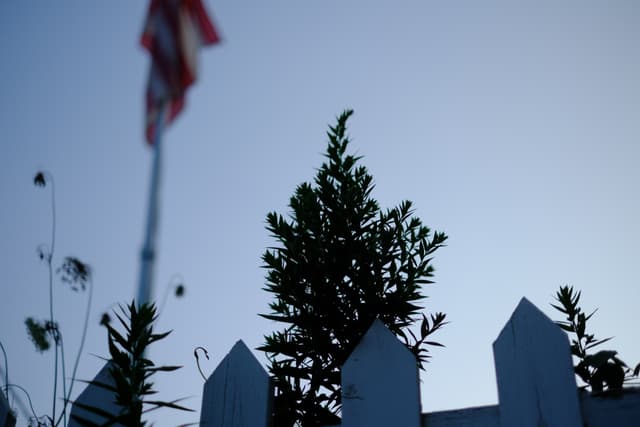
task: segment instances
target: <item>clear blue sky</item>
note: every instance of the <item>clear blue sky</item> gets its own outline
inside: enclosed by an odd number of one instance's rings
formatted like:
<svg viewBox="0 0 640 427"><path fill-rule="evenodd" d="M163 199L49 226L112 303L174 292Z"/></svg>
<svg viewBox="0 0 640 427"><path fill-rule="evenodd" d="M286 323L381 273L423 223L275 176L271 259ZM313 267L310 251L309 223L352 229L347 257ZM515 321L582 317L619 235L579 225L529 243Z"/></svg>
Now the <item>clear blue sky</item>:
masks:
<svg viewBox="0 0 640 427"><path fill-rule="evenodd" d="M423 222L450 235L449 245L435 255L436 284L426 288L428 311L445 311L452 322L436 337L448 347L436 351L421 386L424 411L494 403L497 399L491 345L522 295L555 317L548 304L559 285L571 284L583 290L584 308L600 308L592 323L596 336L617 336L611 344L629 364L640 361L637 335L639 290L640 186L640 3L633 1L453 1L368 2L207 1L209 10L225 42L201 53L200 80L189 93L186 110L166 132L166 156L155 294L160 296L175 273L181 274L188 289L185 298L168 302L157 328L175 330L150 353L159 362L186 366L175 374L157 377L162 399L191 396L185 403L199 411L202 381L193 362L193 347L206 346L213 360L202 367L209 373L240 337L253 349L276 325L256 315L269 309L260 255L273 241L263 227L267 211L283 212L296 184L312 179L326 145L325 129L344 108L356 109L350 124L353 146L377 181L374 195L385 208L411 198ZM66 255L76 255L94 267L95 300L86 352L80 366L79 378L92 379L107 352L105 330L97 325L101 312L115 302L128 302L135 295L152 153L143 142L143 98L149 59L138 44L147 2L34 1L0 2L0 153L0 255L3 281L0 302L0 337L8 352L11 381L30 389L38 413L50 411L52 354L36 354L22 325L26 316L47 317L47 271L37 258L35 247L48 241L50 230L49 193L31 185L34 172L44 168L55 176L58 216L57 263ZM70 358L77 347L85 298L57 283L55 304ZM199 416L167 411L149 417L159 426L197 421Z"/></svg>

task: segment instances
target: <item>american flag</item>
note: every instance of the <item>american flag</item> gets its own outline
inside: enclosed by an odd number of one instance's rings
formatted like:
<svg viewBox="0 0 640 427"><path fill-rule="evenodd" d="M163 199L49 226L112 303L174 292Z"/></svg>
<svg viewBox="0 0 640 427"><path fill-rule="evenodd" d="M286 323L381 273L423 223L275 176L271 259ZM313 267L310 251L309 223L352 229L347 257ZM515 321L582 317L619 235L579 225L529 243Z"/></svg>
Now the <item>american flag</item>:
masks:
<svg viewBox="0 0 640 427"><path fill-rule="evenodd" d="M153 144L158 116L166 104L165 123L170 123L180 112L184 105L186 89L197 79L197 54L200 46L216 44L220 39L203 5L201 0L151 0L141 40L141 44L149 51L152 59L146 95L146 137L149 144Z"/></svg>

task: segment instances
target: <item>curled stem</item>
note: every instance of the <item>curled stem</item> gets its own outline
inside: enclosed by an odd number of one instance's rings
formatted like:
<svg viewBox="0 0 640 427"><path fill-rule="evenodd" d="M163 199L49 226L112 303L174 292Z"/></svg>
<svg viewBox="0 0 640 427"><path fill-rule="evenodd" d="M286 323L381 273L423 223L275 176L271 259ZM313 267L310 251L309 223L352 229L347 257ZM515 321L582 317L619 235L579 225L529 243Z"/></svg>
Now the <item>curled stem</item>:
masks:
<svg viewBox="0 0 640 427"><path fill-rule="evenodd" d="M202 370L200 364L198 354L198 350L203 350L204 354L208 361L209 360L209 356L208 351L203 347L199 346L194 349L194 356L196 360L197 367L202 377L206 383L207 379Z"/></svg>

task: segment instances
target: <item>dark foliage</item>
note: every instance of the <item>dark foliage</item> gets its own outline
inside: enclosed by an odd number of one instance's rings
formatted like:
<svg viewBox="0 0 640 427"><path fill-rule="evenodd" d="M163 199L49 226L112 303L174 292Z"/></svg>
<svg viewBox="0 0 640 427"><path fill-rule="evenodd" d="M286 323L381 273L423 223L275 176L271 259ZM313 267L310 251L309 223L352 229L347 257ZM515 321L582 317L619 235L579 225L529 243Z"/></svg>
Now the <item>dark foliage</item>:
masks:
<svg viewBox="0 0 640 427"><path fill-rule="evenodd" d="M89 266L81 261L77 258L68 256L64 260L63 264L56 270L63 282L69 284L72 290L77 291L86 289L87 283L90 279L91 275L91 270Z"/></svg>
<svg viewBox="0 0 640 427"><path fill-rule="evenodd" d="M582 310L579 304L581 293L568 286L561 286L555 297L556 301L561 305L551 304L554 308L567 316L565 321L556 322L562 329L574 335L571 339L571 352L578 360L575 370L576 374L590 387L593 392L602 392L605 388L609 391L615 391L621 389L625 381L631 380L633 376L639 376L640 363L632 373L623 361L616 356L618 352L611 350L602 350L592 354L588 351L612 339L612 337L597 340L594 335L587 333L587 321L595 314L596 310L587 315Z"/></svg>
<svg viewBox="0 0 640 427"><path fill-rule="evenodd" d="M147 425L142 419L142 412L164 407L188 411L192 411L176 404L177 401L168 402L148 399L148 397L156 392L150 379L156 372L164 372L173 371L180 368L179 366L157 366L150 360L145 357L148 347L153 343L166 337L171 331L158 334L153 334L153 324L157 317L155 306L151 304L144 304L139 307L133 302L125 308L121 306L121 314L114 313L127 334L122 334L108 323L104 324L108 331L108 343L112 366L110 370L115 386L107 384L92 382L96 386L115 392L115 401L122 409L121 413L116 415L110 414L98 408L77 403L80 407L109 419L103 426L110 426L116 423L122 424L128 427L141 427ZM96 426L96 424L83 418L75 417L78 422L86 426Z"/></svg>
<svg viewBox="0 0 640 427"><path fill-rule="evenodd" d="M175 297L179 298L184 296L185 292L185 286L182 284L180 284L176 286L174 292Z"/></svg>
<svg viewBox="0 0 640 427"><path fill-rule="evenodd" d="M51 345L49 340L50 328L49 322L45 321L39 321L29 316L25 321L25 325L27 329L28 336L35 346L37 351L41 353L47 351Z"/></svg>
<svg viewBox="0 0 640 427"><path fill-rule="evenodd" d="M111 318L109 314L107 312L103 312L105 313L102 313L101 318L99 323L101 326L105 326L111 322Z"/></svg>
<svg viewBox="0 0 640 427"><path fill-rule="evenodd" d="M441 345L426 338L446 323L444 313L421 317L422 285L431 283L434 269L431 264L433 253L446 242L447 236L439 231L432 233L413 213L411 202L405 201L395 208L383 211L371 196L374 186L372 177L364 166L359 165L360 158L346 153L349 142L346 132L346 122L353 111L346 111L339 117L336 127L330 127L326 160L318 170L313 184L305 183L298 186L289 203L291 210L289 220L274 212L267 215L267 229L279 244L263 253L264 268L268 269L266 291L273 294L274 300L270 305L271 313L260 316L285 324L284 329L266 336L264 345L259 348L267 353L276 390L274 406L275 425L279 427L331 425L337 423L341 402L340 367L377 317L415 354L418 365L423 368L429 357L427 345ZM408 328L421 320L418 337Z"/></svg>
<svg viewBox="0 0 640 427"><path fill-rule="evenodd" d="M34 179L33 181L35 186L38 186L43 187L46 185L46 181L44 172L38 171L34 177Z"/></svg>

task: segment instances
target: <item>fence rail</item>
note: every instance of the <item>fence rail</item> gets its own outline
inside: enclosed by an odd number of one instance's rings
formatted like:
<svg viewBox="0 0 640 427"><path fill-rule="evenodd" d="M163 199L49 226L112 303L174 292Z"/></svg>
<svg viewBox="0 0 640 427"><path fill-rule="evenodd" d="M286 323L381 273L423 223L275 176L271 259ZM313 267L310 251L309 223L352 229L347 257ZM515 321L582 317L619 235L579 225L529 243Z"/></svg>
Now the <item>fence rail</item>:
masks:
<svg viewBox="0 0 640 427"><path fill-rule="evenodd" d="M375 321L343 366L342 375L342 427L619 427L640 427L640 389L628 389L617 398L595 396L577 389L567 334L524 297L493 344L499 401L497 405L421 414L419 379L414 355L379 321ZM270 413L272 395L268 375L242 341L238 341L209 378L204 386L200 425L210 427L272 427ZM113 410L102 390L94 395L90 384L78 400ZM75 405L71 413L78 413Z"/></svg>

